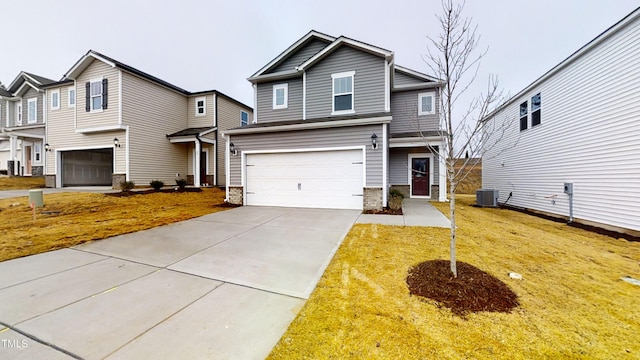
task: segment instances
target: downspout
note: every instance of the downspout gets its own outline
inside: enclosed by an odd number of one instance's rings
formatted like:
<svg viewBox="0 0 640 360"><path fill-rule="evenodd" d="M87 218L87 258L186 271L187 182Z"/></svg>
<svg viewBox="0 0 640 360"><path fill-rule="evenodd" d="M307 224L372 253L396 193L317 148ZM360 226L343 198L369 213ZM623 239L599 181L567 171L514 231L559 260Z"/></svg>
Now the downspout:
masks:
<svg viewBox="0 0 640 360"><path fill-rule="evenodd" d="M218 105L217 103L218 97L216 92L213 96L214 100L213 104L214 106L214 121L213 125L216 129L215 132L215 136L216 142L214 146L214 183L213 185L217 187L219 182L218 177L218 144L219 140L218 135Z"/></svg>
<svg viewBox="0 0 640 360"><path fill-rule="evenodd" d="M230 157L229 146L230 138L223 133L222 132L222 137L225 141L225 157L224 155L225 161L225 192L226 196L224 200L227 204L229 201L229 195L230 173Z"/></svg>

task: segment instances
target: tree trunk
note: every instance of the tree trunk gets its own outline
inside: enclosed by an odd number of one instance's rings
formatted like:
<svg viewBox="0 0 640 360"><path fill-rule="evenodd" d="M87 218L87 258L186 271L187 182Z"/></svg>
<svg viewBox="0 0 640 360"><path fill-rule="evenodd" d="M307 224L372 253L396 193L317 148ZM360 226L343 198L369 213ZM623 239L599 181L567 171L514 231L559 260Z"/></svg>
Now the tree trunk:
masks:
<svg viewBox="0 0 640 360"><path fill-rule="evenodd" d="M450 220L451 224L450 235L450 265L451 271L454 277L457 277L456 248L456 232L455 209L455 185L452 181L450 184Z"/></svg>

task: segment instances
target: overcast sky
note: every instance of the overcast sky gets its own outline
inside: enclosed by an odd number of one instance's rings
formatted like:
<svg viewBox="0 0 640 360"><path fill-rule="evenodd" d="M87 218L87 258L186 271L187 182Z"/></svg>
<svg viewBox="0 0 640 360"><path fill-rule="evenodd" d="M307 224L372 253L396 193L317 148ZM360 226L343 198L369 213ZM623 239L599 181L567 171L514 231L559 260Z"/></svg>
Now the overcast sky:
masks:
<svg viewBox="0 0 640 360"><path fill-rule="evenodd" d="M7 85L23 70L57 80L90 48L190 91L216 89L253 107L253 91L247 78L311 29L335 36L343 35L394 51L396 63L423 72L430 73L421 56L426 53L427 36L437 36L439 31L434 15L441 10L440 0L392 1L367 0L277 1L125 0L107 1L69 0L3 1L0 15L3 27L0 81ZM498 75L502 88L513 95L639 6L639 0L546 0L530 1L496 0L468 0L464 11L477 25L482 47L488 47L489 51L482 63L480 76L483 83L489 73Z"/></svg>

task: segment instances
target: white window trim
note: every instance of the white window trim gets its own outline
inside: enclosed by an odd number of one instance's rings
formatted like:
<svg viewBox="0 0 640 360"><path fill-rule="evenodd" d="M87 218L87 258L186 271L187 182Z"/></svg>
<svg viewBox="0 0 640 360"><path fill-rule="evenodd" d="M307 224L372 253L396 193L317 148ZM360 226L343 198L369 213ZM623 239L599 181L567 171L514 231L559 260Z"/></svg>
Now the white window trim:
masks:
<svg viewBox="0 0 640 360"><path fill-rule="evenodd" d="M352 114L355 113L355 71L349 71L347 72L335 73L331 75L332 91L332 95L331 99L332 105L332 115ZM348 93L344 93L336 94L335 91L335 84L334 79L339 78L343 78L345 77L351 77L352 87L352 91ZM343 110L335 111L335 95L346 95L351 94L351 110Z"/></svg>
<svg viewBox="0 0 640 360"><path fill-rule="evenodd" d="M202 116L206 116L206 96L204 97L197 97L195 100L195 116L199 117ZM203 113L199 113L198 110L199 110L198 103L200 101L204 102L203 103Z"/></svg>
<svg viewBox="0 0 640 360"><path fill-rule="evenodd" d="M241 126L245 126L250 124L249 120L249 116L248 112L242 110L240 111L241 113ZM243 113L247 115L247 120L245 125L243 125L242 116Z"/></svg>
<svg viewBox="0 0 640 360"><path fill-rule="evenodd" d="M277 84L273 85L273 90L272 94L273 96L272 107L274 110L277 109L284 109L288 107L288 83L285 83L281 84ZM276 93L278 89L283 89L284 91L284 103L281 105L277 105L276 100Z"/></svg>
<svg viewBox="0 0 640 360"><path fill-rule="evenodd" d="M73 87L67 89L68 97L68 107L70 108L74 108L76 105L76 99L75 88ZM71 96L71 92L73 92L73 96ZM73 103L71 103L71 101L73 98Z"/></svg>
<svg viewBox="0 0 640 360"><path fill-rule="evenodd" d="M15 121L14 126L22 125L23 110L22 107L22 99L20 99L17 103L16 101L15 110Z"/></svg>
<svg viewBox="0 0 640 360"><path fill-rule="evenodd" d="M420 116L427 115L431 115L435 114L436 105L435 100L435 92L424 92L418 94L418 115ZM432 110L430 111L423 111L422 106L422 99L425 97L431 97L432 106Z"/></svg>
<svg viewBox="0 0 640 360"><path fill-rule="evenodd" d="M36 164L42 164L43 161L42 144L41 142L34 142L33 145L33 163ZM38 158L37 154L38 156L39 154L39 160Z"/></svg>
<svg viewBox="0 0 640 360"><path fill-rule="evenodd" d="M60 89L56 89L51 91L50 101L51 105L51 110L59 110L60 108ZM57 106L54 106L54 95L57 95Z"/></svg>
<svg viewBox="0 0 640 360"><path fill-rule="evenodd" d="M103 101L102 96L103 98L104 89L102 84L103 78L95 78L97 79L92 79L88 82L90 82L89 90L90 112L103 112L102 103ZM101 92L99 96L101 97L101 105L99 109L94 109L93 106L93 98L98 96L97 95L93 96L91 94L92 83L100 83L101 88Z"/></svg>
<svg viewBox="0 0 640 360"><path fill-rule="evenodd" d="M32 124L37 123L37 98L33 97L35 98L31 98L27 99L27 122L28 124ZM30 112L31 107L30 104L34 102L34 107L35 111L34 116L32 121L31 117L31 110Z"/></svg>

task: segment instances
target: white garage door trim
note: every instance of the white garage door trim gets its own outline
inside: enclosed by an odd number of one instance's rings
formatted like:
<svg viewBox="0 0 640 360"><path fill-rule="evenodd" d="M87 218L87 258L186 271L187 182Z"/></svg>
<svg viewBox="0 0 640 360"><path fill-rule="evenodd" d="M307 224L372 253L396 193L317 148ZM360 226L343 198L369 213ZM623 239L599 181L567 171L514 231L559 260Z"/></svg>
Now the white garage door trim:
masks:
<svg viewBox="0 0 640 360"><path fill-rule="evenodd" d="M56 178L56 188L62 188L63 183L62 180L62 153L70 151L95 150L109 148L113 149L113 161L112 159L113 166L112 173L115 173L117 157L116 156L116 147L112 144L102 146L84 146L70 147L58 148L54 149L54 166ZM128 152L128 145L127 150Z"/></svg>
<svg viewBox="0 0 640 360"><path fill-rule="evenodd" d="M304 153L309 153L330 152L356 150L361 152L360 158L362 163L361 182L361 188L366 187L366 146L353 146L351 147L314 148L296 149L283 149L263 150L243 151L241 158L241 172L243 188L243 199L244 205L251 205L248 201L247 186L248 182L247 175L247 157L256 154L281 154ZM362 209L362 196L358 196L358 204L357 209ZM317 206L303 204L299 207L319 207ZM359 190L358 194L362 194L363 190ZM354 204L348 208L356 208ZM326 206L318 206L321 207L328 207Z"/></svg>

